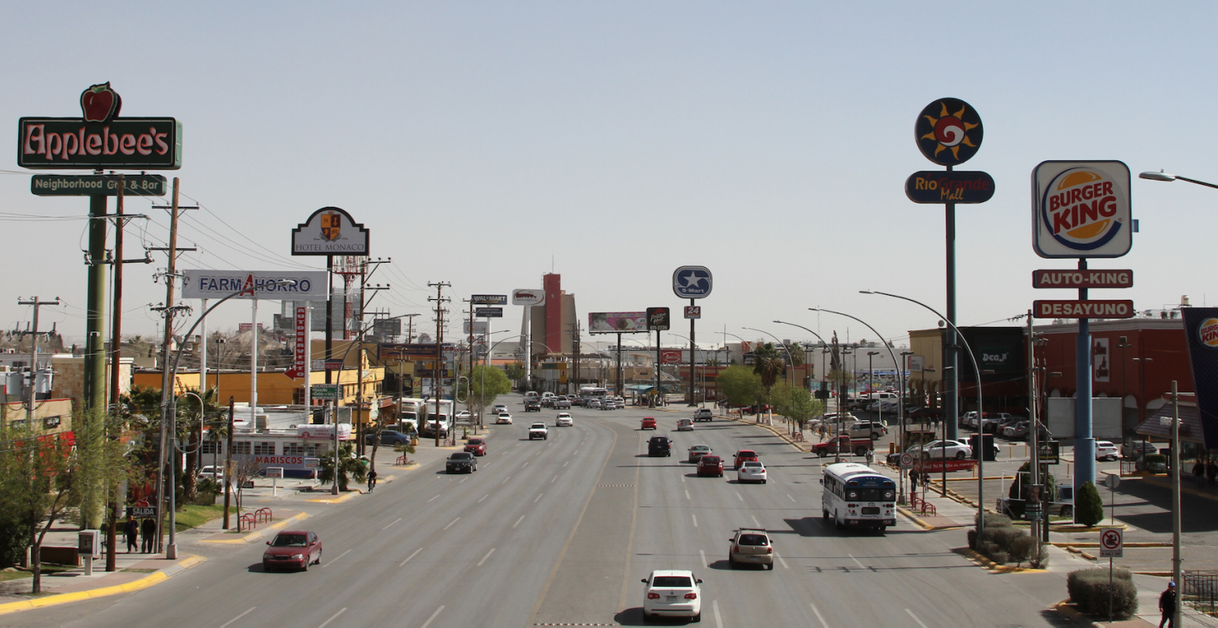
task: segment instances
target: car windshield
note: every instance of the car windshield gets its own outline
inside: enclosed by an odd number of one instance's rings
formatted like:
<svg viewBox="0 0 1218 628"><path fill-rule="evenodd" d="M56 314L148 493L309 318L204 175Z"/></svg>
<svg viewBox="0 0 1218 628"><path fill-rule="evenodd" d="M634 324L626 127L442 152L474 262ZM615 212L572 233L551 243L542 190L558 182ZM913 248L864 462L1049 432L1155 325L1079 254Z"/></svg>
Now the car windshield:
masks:
<svg viewBox="0 0 1218 628"><path fill-rule="evenodd" d="M740 457L752 457L756 455L755 452L746 450L744 451L740 451L737 455Z"/></svg>
<svg viewBox="0 0 1218 628"><path fill-rule="evenodd" d="M454 453L451 458L452 460L461 461L466 461L472 459L472 454L463 452L459 453Z"/></svg>
<svg viewBox="0 0 1218 628"><path fill-rule="evenodd" d="M658 576L654 578L652 585L654 587L687 588L692 587L692 581L690 577L686 576Z"/></svg>
<svg viewBox="0 0 1218 628"><path fill-rule="evenodd" d="M720 462L720 458L717 456L702 456L701 460L703 464L717 464Z"/></svg>
<svg viewBox="0 0 1218 628"><path fill-rule="evenodd" d="M767 539L765 535L757 534L742 534L739 538L738 544L742 545L763 546L767 544Z"/></svg>
<svg viewBox="0 0 1218 628"><path fill-rule="evenodd" d="M303 534L281 534L276 536L272 543L272 546L279 547L304 547L307 543L307 537Z"/></svg>
<svg viewBox="0 0 1218 628"><path fill-rule="evenodd" d="M755 461L746 461L743 466L745 468L754 470L762 468L762 463Z"/></svg>
<svg viewBox="0 0 1218 628"><path fill-rule="evenodd" d="M469 439L467 444L476 446L482 444L482 440L474 438L475 439Z"/></svg>

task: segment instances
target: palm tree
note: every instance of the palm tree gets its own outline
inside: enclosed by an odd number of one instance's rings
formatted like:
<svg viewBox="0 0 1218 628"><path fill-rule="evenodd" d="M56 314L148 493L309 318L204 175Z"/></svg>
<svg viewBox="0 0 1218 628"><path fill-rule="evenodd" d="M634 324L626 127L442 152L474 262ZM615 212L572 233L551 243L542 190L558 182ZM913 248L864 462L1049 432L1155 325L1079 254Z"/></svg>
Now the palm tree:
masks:
<svg viewBox="0 0 1218 628"><path fill-rule="evenodd" d="M761 377L762 384L768 393L785 369L786 365L783 355L772 343L766 343L754 349L754 372Z"/></svg>
<svg viewBox="0 0 1218 628"><path fill-rule="evenodd" d="M361 484L366 481L366 468L364 462L354 456L353 446L350 442L340 445L339 461L337 472L337 481L340 491L346 491L348 487L349 476ZM318 463L320 468L319 478L322 483L335 482L335 468L334 455L330 453L320 457Z"/></svg>

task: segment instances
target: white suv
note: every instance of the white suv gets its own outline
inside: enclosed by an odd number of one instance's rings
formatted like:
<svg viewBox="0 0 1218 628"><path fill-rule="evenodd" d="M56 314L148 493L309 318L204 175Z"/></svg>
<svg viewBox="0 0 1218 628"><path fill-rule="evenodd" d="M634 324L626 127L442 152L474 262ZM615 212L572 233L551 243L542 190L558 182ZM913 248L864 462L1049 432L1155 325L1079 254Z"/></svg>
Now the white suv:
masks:
<svg viewBox="0 0 1218 628"><path fill-rule="evenodd" d="M648 620L654 617L686 617L695 622L700 621L701 603L701 586L702 580L695 577L691 570L655 570L647 578L641 579L645 586L643 605L644 620Z"/></svg>

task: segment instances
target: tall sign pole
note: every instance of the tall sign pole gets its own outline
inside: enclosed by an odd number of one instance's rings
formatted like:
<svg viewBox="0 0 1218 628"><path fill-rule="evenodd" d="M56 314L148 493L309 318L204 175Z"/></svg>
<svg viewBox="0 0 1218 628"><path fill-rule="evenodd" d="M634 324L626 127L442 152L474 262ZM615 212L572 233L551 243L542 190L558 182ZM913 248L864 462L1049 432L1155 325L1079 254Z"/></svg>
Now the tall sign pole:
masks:
<svg viewBox="0 0 1218 628"><path fill-rule="evenodd" d="M915 125L915 139L920 150L927 159L946 168L945 172L915 172L906 182L906 195L915 203L943 204L945 208L946 292L946 315L948 324L943 337L944 376L943 393L945 405L945 439L958 439L958 384L959 380L956 300L955 203L981 203L990 199L994 191L994 180L985 172L957 172L952 168L971 159L979 149L983 136L982 120L970 104L955 98L942 98L927 105L919 115Z"/></svg>
<svg viewBox="0 0 1218 628"><path fill-rule="evenodd" d="M1130 250L1132 226L1130 189L1131 173L1121 161L1044 161L1032 171L1033 249L1040 257L1050 259L1077 259L1077 271L1035 271L1034 287L1064 287L1078 289L1077 301L1034 301L1033 313L1036 318L1077 318L1079 322L1076 343L1075 464L1074 485L1076 495L1086 481L1095 484L1095 442L1092 426L1092 354L1089 318L1131 318L1134 314L1133 301L1090 301L1089 288L1125 287L1132 285L1132 271L1094 271L1088 268L1088 258L1112 258L1124 256ZM1060 279L1061 283L1048 283L1049 278Z"/></svg>
<svg viewBox="0 0 1218 628"><path fill-rule="evenodd" d="M696 305L697 300L709 296L713 286L713 278L711 272L705 266L682 266L675 270L673 276L673 290L677 297L689 299L689 306L684 307L684 317L689 320L690 328L689 338L690 343L689 384L689 395L686 403L691 407L696 405L695 380L696 349L695 334L695 323L701 314L701 307Z"/></svg>

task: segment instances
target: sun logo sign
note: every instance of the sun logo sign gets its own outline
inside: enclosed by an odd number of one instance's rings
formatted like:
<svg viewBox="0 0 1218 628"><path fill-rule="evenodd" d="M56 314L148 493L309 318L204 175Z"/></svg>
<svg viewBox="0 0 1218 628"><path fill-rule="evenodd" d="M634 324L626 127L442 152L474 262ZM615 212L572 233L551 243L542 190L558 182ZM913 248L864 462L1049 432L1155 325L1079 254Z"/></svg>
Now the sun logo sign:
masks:
<svg viewBox="0 0 1218 628"><path fill-rule="evenodd" d="M944 166L953 166L963 163L973 157L982 143L983 129L982 121L976 111L966 102L953 98L943 98L926 106L918 117L915 127L915 136L919 148L926 158L935 163Z"/></svg>
<svg viewBox="0 0 1218 628"><path fill-rule="evenodd" d="M1127 166L1120 161L1086 162L1047 161L1039 165L1033 173L1036 196L1034 200L1034 248L1041 257L1118 257L1128 253L1131 243L1130 190L1130 174Z"/></svg>

